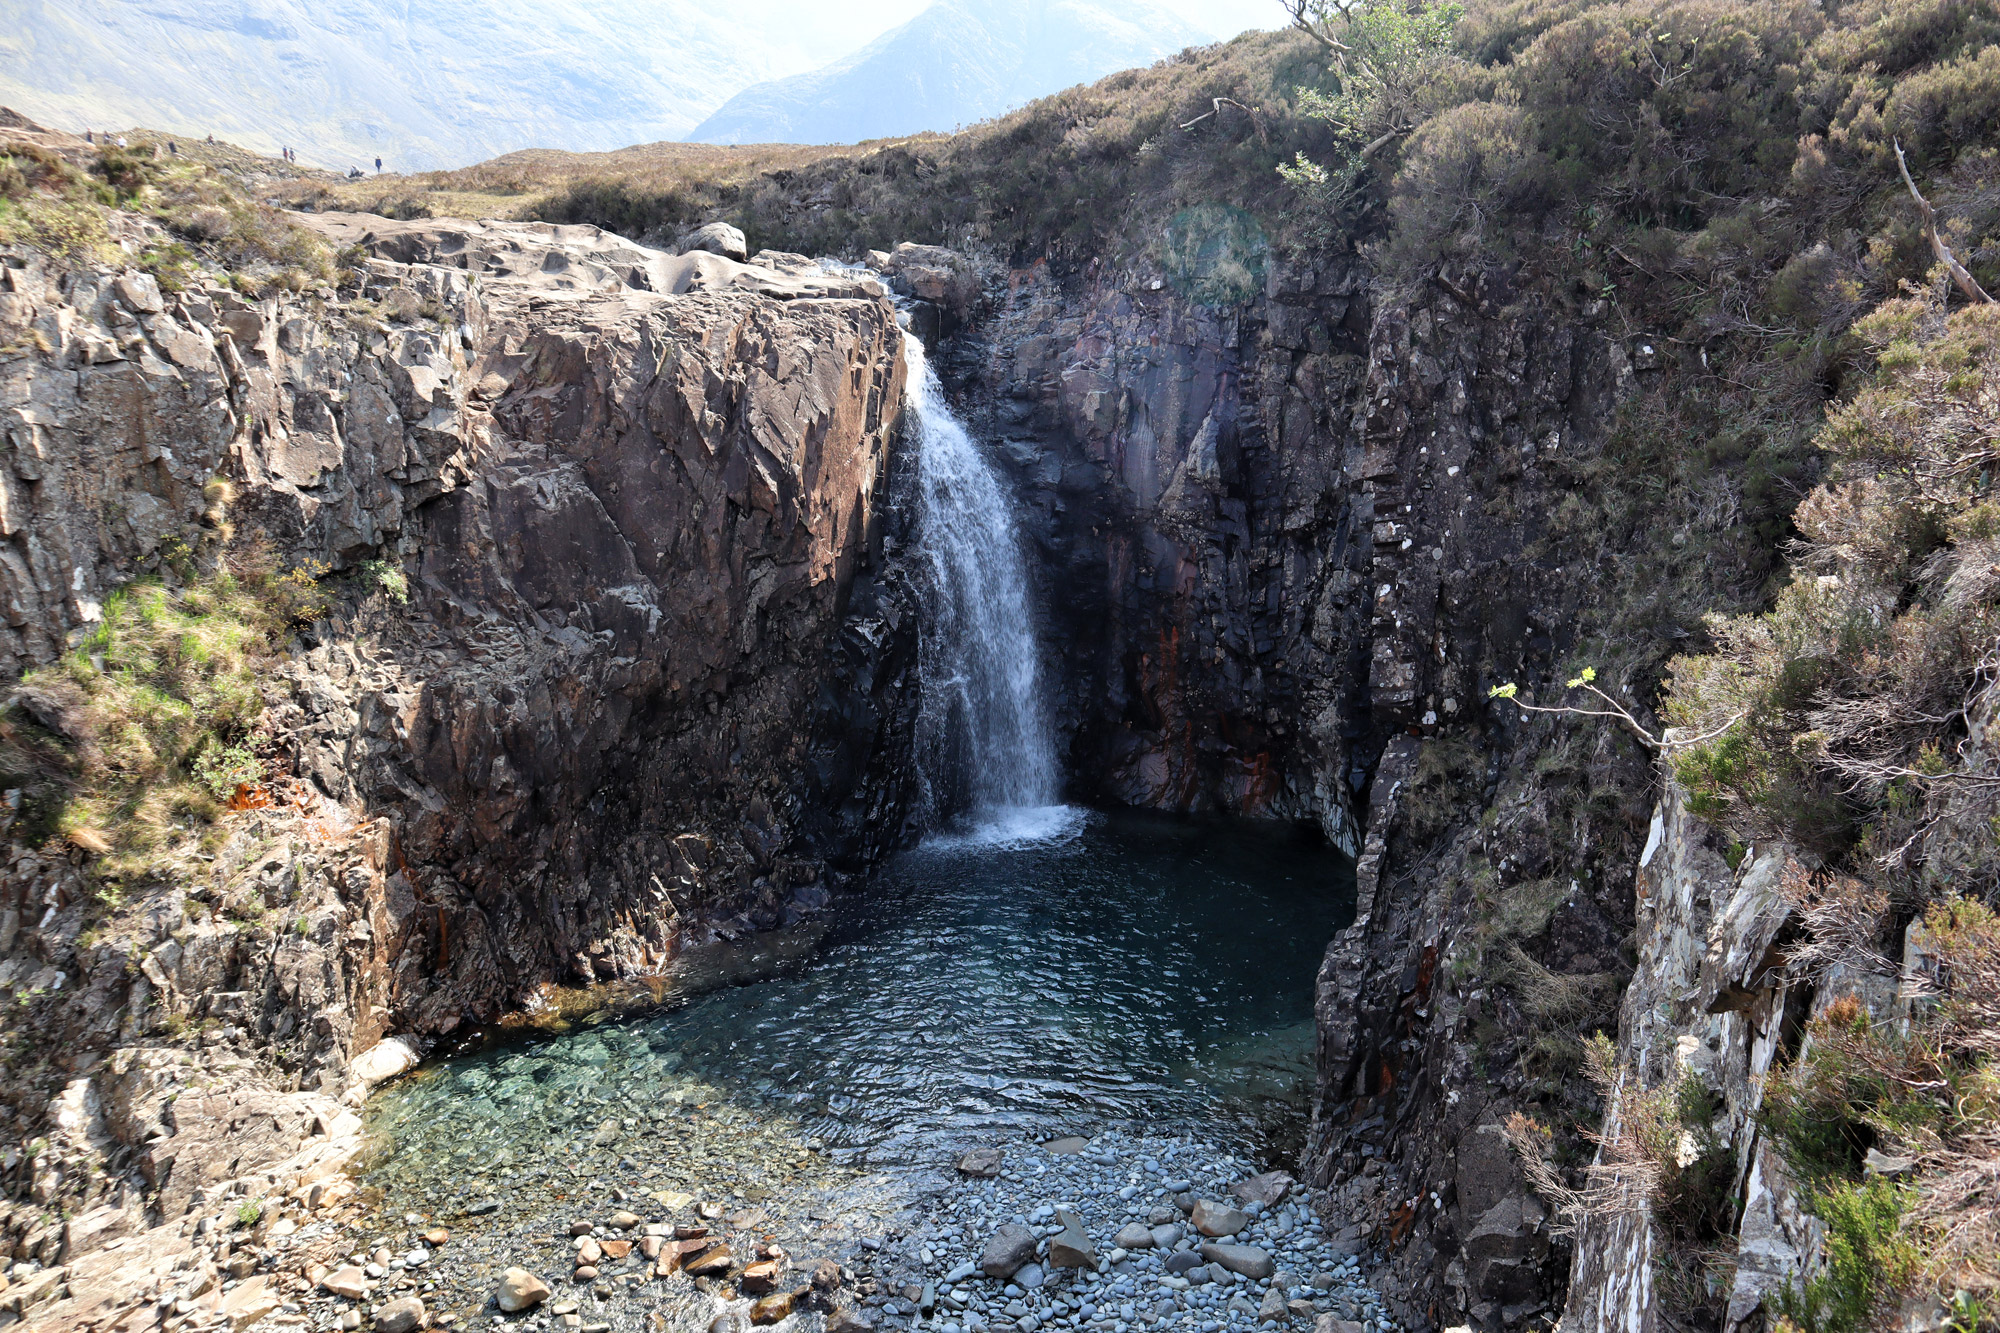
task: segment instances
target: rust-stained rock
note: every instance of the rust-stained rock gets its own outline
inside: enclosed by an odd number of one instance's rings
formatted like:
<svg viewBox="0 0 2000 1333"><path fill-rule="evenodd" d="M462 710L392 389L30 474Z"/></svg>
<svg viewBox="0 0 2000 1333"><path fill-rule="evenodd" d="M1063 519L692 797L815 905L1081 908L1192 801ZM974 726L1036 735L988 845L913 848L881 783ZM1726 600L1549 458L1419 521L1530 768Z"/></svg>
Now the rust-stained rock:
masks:
<svg viewBox="0 0 2000 1333"><path fill-rule="evenodd" d="M780 1322L791 1314L794 1297L789 1293L778 1293L763 1297L753 1304L750 1314L751 1322L756 1325L766 1325Z"/></svg>

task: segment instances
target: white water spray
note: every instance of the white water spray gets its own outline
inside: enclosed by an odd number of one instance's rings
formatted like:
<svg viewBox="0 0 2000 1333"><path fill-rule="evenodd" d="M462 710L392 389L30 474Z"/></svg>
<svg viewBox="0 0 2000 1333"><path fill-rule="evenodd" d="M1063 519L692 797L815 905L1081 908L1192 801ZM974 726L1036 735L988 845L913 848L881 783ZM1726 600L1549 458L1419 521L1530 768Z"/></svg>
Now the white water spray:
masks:
<svg viewBox="0 0 2000 1333"><path fill-rule="evenodd" d="M1078 814L1058 805L1060 778L1045 704L1020 541L1009 496L948 404L920 342L911 336L906 339L911 402L918 430L919 548L925 575L925 615L920 631L921 704L916 745L925 798L932 820L963 809L982 840L1033 840L1073 829Z"/></svg>

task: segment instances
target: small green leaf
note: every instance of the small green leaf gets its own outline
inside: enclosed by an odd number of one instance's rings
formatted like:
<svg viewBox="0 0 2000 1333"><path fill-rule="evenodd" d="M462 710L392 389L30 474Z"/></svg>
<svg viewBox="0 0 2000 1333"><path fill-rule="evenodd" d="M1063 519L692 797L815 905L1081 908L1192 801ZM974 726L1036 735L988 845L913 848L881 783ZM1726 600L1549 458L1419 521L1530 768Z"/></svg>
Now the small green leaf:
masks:
<svg viewBox="0 0 2000 1333"><path fill-rule="evenodd" d="M1492 687L1489 692L1489 697L1495 698L1514 699L1519 687L1512 682Z"/></svg>

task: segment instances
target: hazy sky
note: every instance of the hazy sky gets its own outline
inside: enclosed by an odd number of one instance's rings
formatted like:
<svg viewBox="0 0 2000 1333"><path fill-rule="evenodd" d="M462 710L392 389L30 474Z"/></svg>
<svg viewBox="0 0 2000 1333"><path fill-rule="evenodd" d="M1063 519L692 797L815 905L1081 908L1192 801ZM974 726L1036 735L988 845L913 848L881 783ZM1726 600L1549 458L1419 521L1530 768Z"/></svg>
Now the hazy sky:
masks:
<svg viewBox="0 0 2000 1333"><path fill-rule="evenodd" d="M742 29L755 31L774 46L788 48L779 62L796 67L793 72L819 67L861 47L878 35L912 18L928 6L931 0L736 0L732 7ZM1158 0L1163 5L1222 38L1248 29L1277 27L1286 20L1280 0Z"/></svg>

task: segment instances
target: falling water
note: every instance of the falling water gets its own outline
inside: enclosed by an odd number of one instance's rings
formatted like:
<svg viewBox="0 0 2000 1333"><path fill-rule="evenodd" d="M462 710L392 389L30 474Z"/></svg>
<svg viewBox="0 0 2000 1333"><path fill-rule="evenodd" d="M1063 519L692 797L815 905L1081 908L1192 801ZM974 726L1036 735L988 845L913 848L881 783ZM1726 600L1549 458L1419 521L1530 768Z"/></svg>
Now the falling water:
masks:
<svg viewBox="0 0 2000 1333"><path fill-rule="evenodd" d="M1058 805L1059 776L1042 692L1020 541L1008 496L960 421L949 408L920 342L907 338L912 404L918 429L919 537L927 603L920 635L921 706L917 741L925 798L933 822L962 811L968 814L978 837L1043 837L1072 822L1071 813Z"/></svg>

